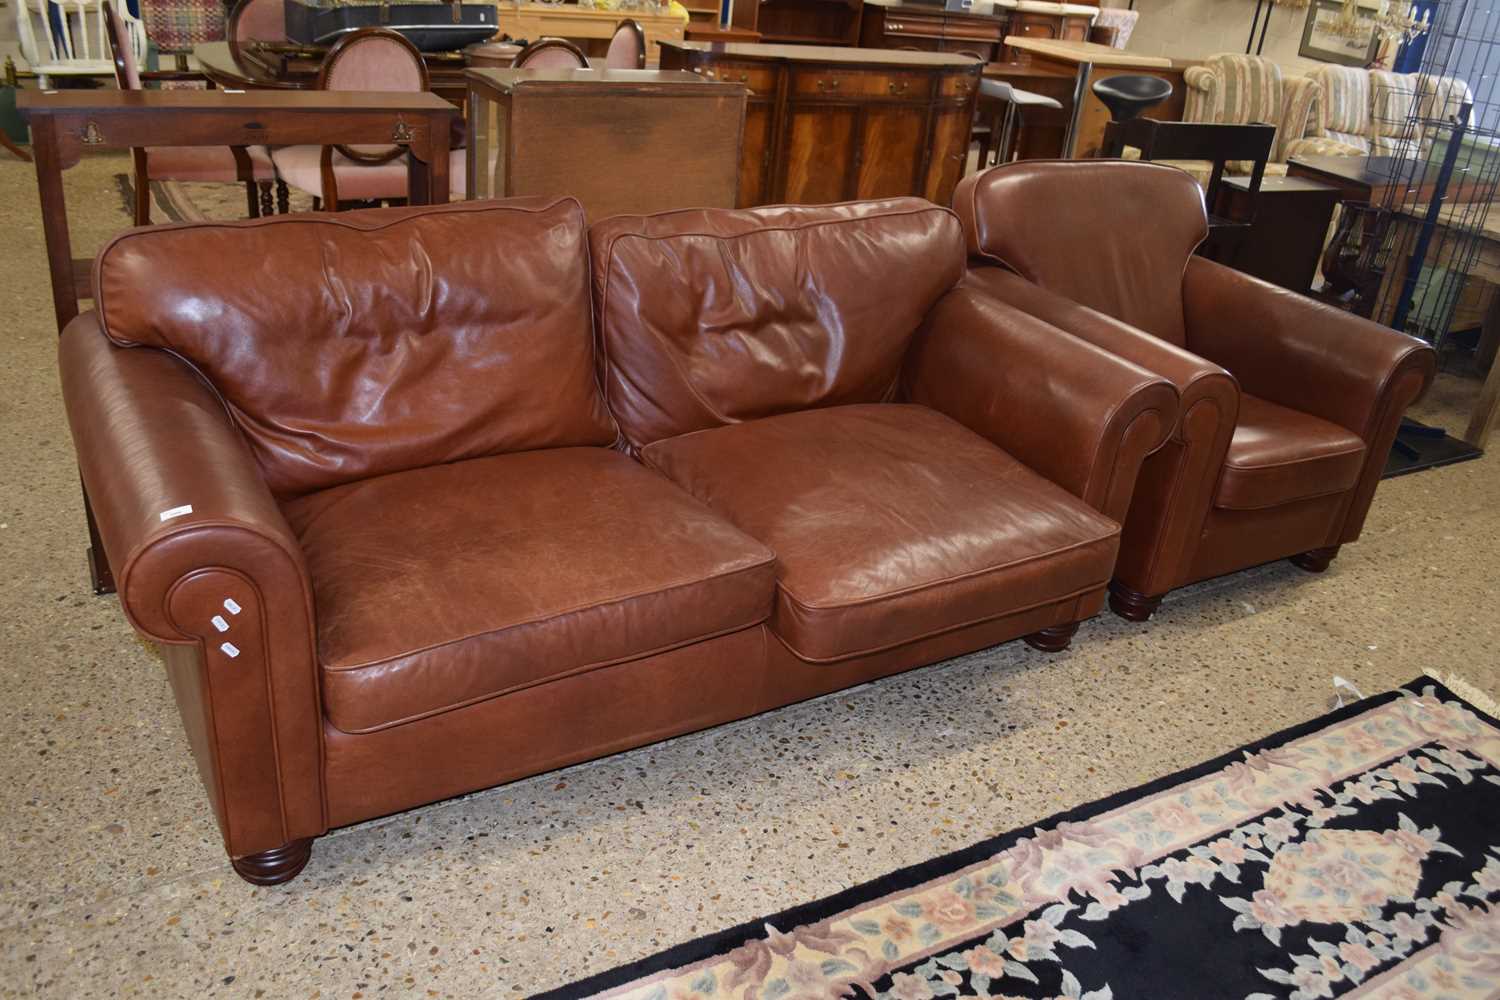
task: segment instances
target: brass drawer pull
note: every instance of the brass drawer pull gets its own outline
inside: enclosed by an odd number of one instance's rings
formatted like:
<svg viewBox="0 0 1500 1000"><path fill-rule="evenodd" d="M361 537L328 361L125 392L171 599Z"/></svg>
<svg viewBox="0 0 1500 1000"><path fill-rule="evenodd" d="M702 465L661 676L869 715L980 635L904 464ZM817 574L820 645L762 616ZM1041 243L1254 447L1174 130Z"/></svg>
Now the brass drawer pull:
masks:
<svg viewBox="0 0 1500 1000"><path fill-rule="evenodd" d="M830 80L819 79L817 82L817 88L821 91L838 91L840 83L839 79L835 78Z"/></svg>
<svg viewBox="0 0 1500 1000"><path fill-rule="evenodd" d="M890 93L897 96L906 94L908 86L908 81L903 80L901 81L894 81L889 84Z"/></svg>

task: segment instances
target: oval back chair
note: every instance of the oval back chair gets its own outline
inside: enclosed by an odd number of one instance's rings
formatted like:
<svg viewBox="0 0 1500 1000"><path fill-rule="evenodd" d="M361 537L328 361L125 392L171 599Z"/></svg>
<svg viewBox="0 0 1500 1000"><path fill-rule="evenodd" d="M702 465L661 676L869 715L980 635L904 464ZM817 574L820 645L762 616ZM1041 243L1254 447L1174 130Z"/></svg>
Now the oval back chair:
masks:
<svg viewBox="0 0 1500 1000"><path fill-rule="evenodd" d="M647 64L647 56L645 32L641 24L633 19L625 19L618 24L608 46L605 61L606 68L615 69L644 69Z"/></svg>
<svg viewBox="0 0 1500 1000"><path fill-rule="evenodd" d="M589 68L589 63L585 54L573 43L561 38L546 37L537 40L527 45L512 61L512 68L545 69L558 69Z"/></svg>

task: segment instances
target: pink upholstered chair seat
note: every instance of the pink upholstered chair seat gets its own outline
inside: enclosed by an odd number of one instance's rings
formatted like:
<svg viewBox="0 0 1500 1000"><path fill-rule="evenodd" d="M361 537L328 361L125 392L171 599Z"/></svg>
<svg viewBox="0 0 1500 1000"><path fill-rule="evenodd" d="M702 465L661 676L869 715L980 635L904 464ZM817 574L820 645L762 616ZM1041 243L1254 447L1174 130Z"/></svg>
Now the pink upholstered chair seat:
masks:
<svg viewBox="0 0 1500 1000"><path fill-rule="evenodd" d="M356 163L335 150L332 155L338 194L340 201L357 201L406 198L408 191L407 162L404 156L383 164L371 165ZM322 146L295 146L275 150L272 156L277 171L287 183L299 189L315 193L322 190L320 158ZM452 150L450 157L450 199L457 200L466 196L465 171L465 150Z"/></svg>
<svg viewBox="0 0 1500 1000"><path fill-rule="evenodd" d="M227 147L151 147L146 150L149 177L154 179L196 182L217 182L232 183L240 180L232 150ZM252 167L252 180L270 182L276 178L271 153L263 145L246 148Z"/></svg>

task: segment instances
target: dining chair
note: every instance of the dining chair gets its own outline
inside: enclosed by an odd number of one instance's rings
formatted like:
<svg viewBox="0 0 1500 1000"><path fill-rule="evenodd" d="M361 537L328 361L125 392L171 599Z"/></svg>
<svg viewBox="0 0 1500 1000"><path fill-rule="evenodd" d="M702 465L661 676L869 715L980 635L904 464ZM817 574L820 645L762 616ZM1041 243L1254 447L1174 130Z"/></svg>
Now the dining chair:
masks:
<svg viewBox="0 0 1500 1000"><path fill-rule="evenodd" d="M562 38L545 37L529 43L512 61L512 68L545 69L556 69L589 68L588 58L576 45Z"/></svg>
<svg viewBox="0 0 1500 1000"><path fill-rule="evenodd" d="M15 0L18 39L22 55L37 77L40 89L52 89L55 78L67 76L109 77L114 69L109 48L110 17L102 0ZM129 39L129 47L138 63L145 58L147 42L143 21L125 12L121 19L123 37Z"/></svg>
<svg viewBox="0 0 1500 1000"><path fill-rule="evenodd" d="M288 39L285 22L285 0L238 0L228 16L226 24L226 37L237 58L240 44L254 41L275 42L284 42Z"/></svg>
<svg viewBox="0 0 1500 1000"><path fill-rule="evenodd" d="M314 196L314 210L338 211L348 202L404 203L408 192L407 147L397 144L331 145L292 146L274 150L271 155L279 176L292 186ZM365 28L345 35L331 47L322 62L316 84L317 89L335 91L426 92L429 88L428 70L420 51L402 35L387 28ZM456 198L465 196L465 152L457 148L450 153L450 194Z"/></svg>
<svg viewBox="0 0 1500 1000"><path fill-rule="evenodd" d="M606 54L605 66L610 69L644 69L647 64L647 54L645 33L641 24L633 19L626 19L619 22L611 38Z"/></svg>
<svg viewBox="0 0 1500 1000"><path fill-rule="evenodd" d="M134 192L134 224L151 225L151 180L245 184L248 213L251 218L272 214L272 186L276 177L270 154L263 146L163 146L132 149ZM121 90L142 90L143 86L136 47L131 43L127 18L107 0L100 0L106 27L106 37L117 84Z"/></svg>

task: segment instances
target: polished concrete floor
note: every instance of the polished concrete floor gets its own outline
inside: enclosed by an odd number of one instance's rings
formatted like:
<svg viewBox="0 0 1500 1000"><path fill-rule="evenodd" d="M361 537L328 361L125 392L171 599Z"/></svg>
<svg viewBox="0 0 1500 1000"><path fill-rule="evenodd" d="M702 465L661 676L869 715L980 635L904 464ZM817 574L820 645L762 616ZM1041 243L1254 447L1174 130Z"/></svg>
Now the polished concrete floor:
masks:
<svg viewBox="0 0 1500 1000"><path fill-rule="evenodd" d="M55 375L52 317L31 168L0 158L5 326L0 379L0 967L0 995L62 997L517 997L821 895L1195 763L1324 711L1337 673L1373 694L1436 667L1499 695L1500 462L1488 458L1383 484L1363 539L1319 577L1279 563L1176 594L1146 627L1103 616L1084 625L1071 652L1046 656L1014 643L783 711L336 833L319 841L307 872L284 888L254 889L229 870L157 659L130 631L114 598L95 598L86 590L79 491ZM113 177L124 161L87 158L68 178L78 245L91 248L125 222ZM1471 386L1446 382L1423 415L1460 429Z"/></svg>

